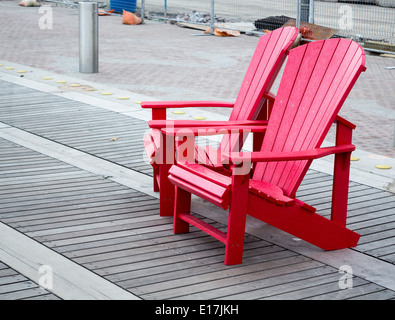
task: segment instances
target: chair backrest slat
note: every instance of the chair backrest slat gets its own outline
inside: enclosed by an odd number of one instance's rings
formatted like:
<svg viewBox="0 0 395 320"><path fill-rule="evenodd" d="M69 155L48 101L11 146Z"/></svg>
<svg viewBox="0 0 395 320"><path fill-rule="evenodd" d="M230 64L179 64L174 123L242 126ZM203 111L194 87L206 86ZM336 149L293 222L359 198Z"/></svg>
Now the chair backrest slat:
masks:
<svg viewBox="0 0 395 320"><path fill-rule="evenodd" d="M259 104L263 94L269 92L280 69L286 57L285 53L289 50L296 37L297 32L296 29L286 27L278 29L271 32L266 35L261 37L248 69L236 100L234 109L229 120L246 119L253 119L256 109Z"/></svg>
<svg viewBox="0 0 395 320"><path fill-rule="evenodd" d="M332 39L315 42L293 49L290 54L285 69L262 146L262 151L300 151L319 147L322 143L346 98L359 75L364 69L365 56L362 48L356 43L347 39ZM312 161L285 161L283 162L260 163L256 166L253 179L266 181L281 187L286 195L293 197Z"/></svg>
<svg viewBox="0 0 395 320"><path fill-rule="evenodd" d="M286 58L286 54L290 49L296 38L298 33L297 29L293 27L285 27L273 31L261 37L253 55L240 89L234 107L230 116L230 120L253 120L257 118L262 104L263 95L269 92ZM239 142L235 139L230 139L230 135L224 135L221 144L221 149L226 150L238 148Z"/></svg>

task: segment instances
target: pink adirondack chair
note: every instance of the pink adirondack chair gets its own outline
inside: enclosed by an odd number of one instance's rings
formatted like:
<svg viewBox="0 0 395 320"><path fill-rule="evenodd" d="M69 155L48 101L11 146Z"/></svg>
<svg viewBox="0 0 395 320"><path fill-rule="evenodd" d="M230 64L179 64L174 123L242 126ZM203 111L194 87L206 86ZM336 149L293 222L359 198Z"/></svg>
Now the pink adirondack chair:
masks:
<svg viewBox="0 0 395 320"><path fill-rule="evenodd" d="M225 243L225 264L229 265L242 263L246 216L248 214L325 250L331 250L356 246L360 236L346 227L350 156L355 147L351 142L354 125L337 115L345 100L361 72L365 71L365 56L362 48L355 42L345 39L331 39L309 43L294 49L290 52L260 151L243 153L228 153L223 156L230 161L233 173L230 177L206 168L200 165L181 161L171 167L169 179L176 187L176 195L174 219L174 233L188 232L190 223ZM331 218L328 219L316 213L316 209L296 198L296 192L313 159L335 154ZM221 232L190 214L191 193L196 195L224 209L229 209L227 232ZM337 124L336 146L331 147L320 147L333 122ZM257 163L251 176L249 163Z"/></svg>
<svg viewBox="0 0 395 320"><path fill-rule="evenodd" d="M214 127L223 126L225 122L219 121L180 120L172 121L166 120L166 109L171 108L200 107L224 107L233 108L229 120L225 124L250 125L257 125L266 124L266 122L257 120L266 120L275 97L269 92L288 53L298 34L298 29L291 27L285 27L273 31L261 37L252 58L235 103L210 101L174 101L162 102L146 101L141 103L141 108L152 108L152 120L148 122L152 131L144 137L144 143L145 149L153 169L153 177L154 191L160 191L160 216L173 216L174 200L174 187L168 180L168 171L175 162L174 155L174 141L164 138L160 129L167 127L184 127L191 128L199 126L207 126ZM221 169L223 165L209 156L216 154L209 147L205 150L197 148L196 157L206 157L205 162L213 168ZM230 148L228 139L225 135L221 142L222 148Z"/></svg>

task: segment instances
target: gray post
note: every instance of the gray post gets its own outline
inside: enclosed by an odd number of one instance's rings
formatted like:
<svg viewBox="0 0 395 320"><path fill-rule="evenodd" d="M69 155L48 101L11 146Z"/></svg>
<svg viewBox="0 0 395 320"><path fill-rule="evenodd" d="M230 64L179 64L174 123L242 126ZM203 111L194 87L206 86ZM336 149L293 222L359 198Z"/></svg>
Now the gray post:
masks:
<svg viewBox="0 0 395 320"><path fill-rule="evenodd" d="M145 11L145 0L141 0L141 18L143 23L144 23Z"/></svg>
<svg viewBox="0 0 395 320"><path fill-rule="evenodd" d="M98 2L79 2L79 71L82 73L98 73Z"/></svg>
<svg viewBox="0 0 395 320"><path fill-rule="evenodd" d="M310 0L301 0L301 21L306 22L310 21L309 20L309 14L310 4Z"/></svg>
<svg viewBox="0 0 395 320"><path fill-rule="evenodd" d="M210 22L210 34L213 34L214 32L214 22L215 10L214 8L215 0L211 0L211 5Z"/></svg>
<svg viewBox="0 0 395 320"><path fill-rule="evenodd" d="M167 0L164 0L164 13L165 23L167 23Z"/></svg>
<svg viewBox="0 0 395 320"><path fill-rule="evenodd" d="M310 0L309 7L309 18L308 22L312 24L314 24L314 0Z"/></svg>
<svg viewBox="0 0 395 320"><path fill-rule="evenodd" d="M300 31L301 21L301 0L297 0L297 4L296 21L296 29L297 27Z"/></svg>

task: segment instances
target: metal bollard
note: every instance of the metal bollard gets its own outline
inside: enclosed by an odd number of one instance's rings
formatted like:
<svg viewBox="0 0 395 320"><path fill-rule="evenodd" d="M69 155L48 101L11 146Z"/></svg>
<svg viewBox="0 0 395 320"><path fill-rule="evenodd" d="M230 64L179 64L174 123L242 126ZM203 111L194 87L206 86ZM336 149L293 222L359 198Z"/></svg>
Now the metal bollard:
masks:
<svg viewBox="0 0 395 320"><path fill-rule="evenodd" d="M314 0L310 0L309 5L309 18L308 22L312 24L314 24Z"/></svg>
<svg viewBox="0 0 395 320"><path fill-rule="evenodd" d="M145 0L141 0L141 15L142 23L144 23L145 11Z"/></svg>
<svg viewBox="0 0 395 320"><path fill-rule="evenodd" d="M300 15L301 21L305 22L309 22L310 8L310 0L301 0L301 6L300 10L301 14Z"/></svg>
<svg viewBox="0 0 395 320"><path fill-rule="evenodd" d="M98 2L79 2L79 71L82 73L98 73L98 6Z"/></svg>
<svg viewBox="0 0 395 320"><path fill-rule="evenodd" d="M296 28L300 30L301 24L301 0L297 0L297 4L296 21Z"/></svg>
<svg viewBox="0 0 395 320"><path fill-rule="evenodd" d="M212 35L214 34L215 14L215 0L211 0L210 11L210 34Z"/></svg>

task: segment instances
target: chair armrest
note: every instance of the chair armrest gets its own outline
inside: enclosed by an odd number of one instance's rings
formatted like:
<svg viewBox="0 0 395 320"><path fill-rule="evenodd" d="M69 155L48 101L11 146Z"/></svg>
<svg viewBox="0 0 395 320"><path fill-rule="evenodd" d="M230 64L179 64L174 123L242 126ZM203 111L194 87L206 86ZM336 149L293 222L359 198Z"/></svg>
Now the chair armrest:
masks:
<svg viewBox="0 0 395 320"><path fill-rule="evenodd" d="M196 136L207 136L229 134L240 134L244 132L264 132L268 126L264 125L226 125L228 126L208 127L193 127L187 128L183 127L177 128L162 128L161 131L164 134L168 136L184 136L182 137L189 136L193 137Z"/></svg>
<svg viewBox="0 0 395 320"><path fill-rule="evenodd" d="M234 104L234 103L230 102L210 101L145 101L141 102L141 108L159 109L176 108L199 107L222 107L233 108Z"/></svg>
<svg viewBox="0 0 395 320"><path fill-rule="evenodd" d="M160 129L168 127L180 128L201 127L219 127L234 126L243 125L260 126L267 125L267 120L246 120L224 121L212 121L190 120L149 120L148 124L150 128Z"/></svg>
<svg viewBox="0 0 395 320"><path fill-rule="evenodd" d="M342 117L338 115L337 116L335 120L335 122L339 122L352 129L355 129L356 127L356 125L350 122Z"/></svg>
<svg viewBox="0 0 395 320"><path fill-rule="evenodd" d="M257 162L265 162L284 161L307 160L311 160L338 153L344 153L351 152L355 150L355 146L351 144L347 144L343 145L329 147L319 148L304 151L284 152L248 152L236 153L235 155L223 153L223 157L231 162L236 163L240 163L244 161Z"/></svg>

